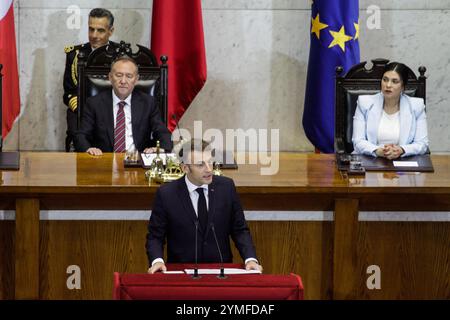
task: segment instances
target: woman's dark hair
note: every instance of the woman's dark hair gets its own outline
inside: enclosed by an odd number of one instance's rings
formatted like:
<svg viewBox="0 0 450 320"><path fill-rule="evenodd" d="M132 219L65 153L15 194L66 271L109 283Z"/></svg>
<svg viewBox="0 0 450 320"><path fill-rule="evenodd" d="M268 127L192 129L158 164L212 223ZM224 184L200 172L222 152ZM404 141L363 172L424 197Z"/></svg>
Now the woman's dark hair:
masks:
<svg viewBox="0 0 450 320"><path fill-rule="evenodd" d="M392 62L386 65L386 66L383 74L389 71L393 71L397 72L401 79L404 87L406 86L408 82L409 68L405 65L401 63L397 62Z"/></svg>

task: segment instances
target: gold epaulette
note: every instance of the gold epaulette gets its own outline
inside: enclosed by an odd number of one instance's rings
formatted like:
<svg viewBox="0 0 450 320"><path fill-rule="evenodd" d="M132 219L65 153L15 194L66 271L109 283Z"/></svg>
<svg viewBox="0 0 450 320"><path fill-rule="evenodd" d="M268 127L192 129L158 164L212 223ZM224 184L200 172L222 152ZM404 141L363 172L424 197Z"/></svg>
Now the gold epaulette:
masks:
<svg viewBox="0 0 450 320"><path fill-rule="evenodd" d="M71 45L72 46L65 46L64 50L66 54L74 50L75 46Z"/></svg>
<svg viewBox="0 0 450 320"><path fill-rule="evenodd" d="M65 46L64 50L66 54L71 52L75 50L78 50L84 47L86 45L84 44L79 44L77 45L73 45Z"/></svg>

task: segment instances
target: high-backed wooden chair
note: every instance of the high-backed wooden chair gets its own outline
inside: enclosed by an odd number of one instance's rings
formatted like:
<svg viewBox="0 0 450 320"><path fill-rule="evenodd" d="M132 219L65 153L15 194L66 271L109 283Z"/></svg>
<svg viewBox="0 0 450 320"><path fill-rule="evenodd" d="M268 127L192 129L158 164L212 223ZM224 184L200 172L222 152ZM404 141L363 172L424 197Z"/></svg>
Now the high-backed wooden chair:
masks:
<svg viewBox="0 0 450 320"><path fill-rule="evenodd" d="M353 130L353 118L356 108L358 96L361 95L374 94L380 91L381 85L381 80L386 66L390 61L386 59L376 59L372 61L372 68L366 68L367 62L362 62L354 66L348 71L346 75L342 75L343 71L343 67L336 67L336 73L335 118L335 153L351 153L353 150L352 136ZM418 69L420 74L418 78L409 67L409 71L408 82L405 89L405 93L411 96L423 98L426 102L426 78L425 76L426 68L422 66Z"/></svg>

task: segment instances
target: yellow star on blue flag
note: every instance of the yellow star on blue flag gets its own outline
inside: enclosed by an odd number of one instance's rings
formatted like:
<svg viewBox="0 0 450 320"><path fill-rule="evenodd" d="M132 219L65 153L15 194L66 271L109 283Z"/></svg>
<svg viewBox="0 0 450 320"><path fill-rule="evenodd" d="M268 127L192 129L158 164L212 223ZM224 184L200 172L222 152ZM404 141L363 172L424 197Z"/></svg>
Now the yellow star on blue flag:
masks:
<svg viewBox="0 0 450 320"><path fill-rule="evenodd" d="M345 34L345 28L343 25L340 30L337 32L330 30L330 34L332 35L333 39L333 40L329 46L329 48L333 47L337 45L345 52L345 43L348 41L352 40L352 37Z"/></svg>
<svg viewBox="0 0 450 320"><path fill-rule="evenodd" d="M321 15L317 14L316 18L312 19L311 32L311 33L315 33L317 37L317 39L320 39L320 31L328 27L328 25L321 22L320 21L320 16Z"/></svg>

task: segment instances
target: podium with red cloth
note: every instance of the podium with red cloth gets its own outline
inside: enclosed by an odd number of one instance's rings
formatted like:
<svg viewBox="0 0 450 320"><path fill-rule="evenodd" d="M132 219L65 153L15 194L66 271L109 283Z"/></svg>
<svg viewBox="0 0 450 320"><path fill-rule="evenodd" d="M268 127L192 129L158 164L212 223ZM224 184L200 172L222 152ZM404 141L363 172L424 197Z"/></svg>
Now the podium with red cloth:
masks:
<svg viewBox="0 0 450 320"><path fill-rule="evenodd" d="M223 279L219 279L215 274L201 274L201 278L195 279L190 275L185 273L181 274L160 273L152 274L129 274L114 272L114 284L113 299L118 300L303 300L303 285L300 276L294 274L286 275L252 274L232 274ZM167 265L169 271L193 269L194 265ZM208 264L199 264L198 269L217 269L221 266ZM225 264L225 268L235 268L236 265Z"/></svg>

